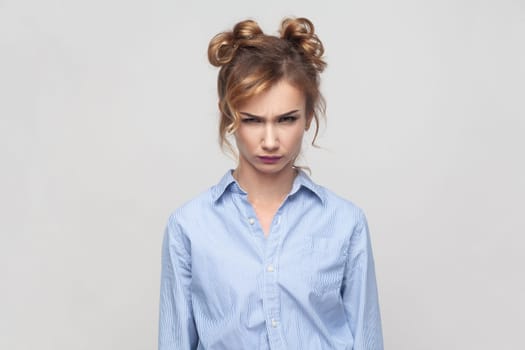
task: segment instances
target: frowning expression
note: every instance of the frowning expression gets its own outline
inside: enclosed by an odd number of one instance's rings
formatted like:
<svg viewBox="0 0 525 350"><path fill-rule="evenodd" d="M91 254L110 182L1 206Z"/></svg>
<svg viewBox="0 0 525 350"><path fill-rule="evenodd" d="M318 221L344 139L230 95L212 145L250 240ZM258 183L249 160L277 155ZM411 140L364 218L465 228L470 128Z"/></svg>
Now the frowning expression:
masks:
<svg viewBox="0 0 525 350"><path fill-rule="evenodd" d="M266 91L253 97L239 107L239 112L241 116L241 122L235 133L235 138L239 154L239 166L244 167L259 173L274 174L290 170L296 158L300 152L304 133L308 126L311 119L306 117L304 93L283 79Z"/></svg>

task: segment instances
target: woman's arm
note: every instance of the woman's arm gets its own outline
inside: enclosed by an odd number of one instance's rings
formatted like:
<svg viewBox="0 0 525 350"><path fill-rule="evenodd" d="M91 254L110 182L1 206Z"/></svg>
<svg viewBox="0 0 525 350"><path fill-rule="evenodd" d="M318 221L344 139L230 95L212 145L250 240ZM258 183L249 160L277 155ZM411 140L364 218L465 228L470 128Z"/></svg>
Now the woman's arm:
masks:
<svg viewBox="0 0 525 350"><path fill-rule="evenodd" d="M190 290L191 276L191 263L190 242L182 233L179 226L175 221L172 214L165 231L162 247L162 262L160 306L158 350L192 350L197 348L198 338L196 330L192 311Z"/></svg>
<svg viewBox="0 0 525 350"><path fill-rule="evenodd" d="M351 237L350 242L345 273L341 291L348 322L350 326L353 337L353 350L383 350L383 343L381 323L373 256L367 222L364 214L360 212L359 220Z"/></svg>

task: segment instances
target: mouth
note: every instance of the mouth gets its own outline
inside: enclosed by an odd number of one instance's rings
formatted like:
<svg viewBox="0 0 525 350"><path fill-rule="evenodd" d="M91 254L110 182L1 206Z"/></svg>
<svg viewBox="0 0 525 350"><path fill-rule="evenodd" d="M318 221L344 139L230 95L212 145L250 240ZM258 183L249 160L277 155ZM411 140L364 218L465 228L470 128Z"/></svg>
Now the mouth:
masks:
<svg viewBox="0 0 525 350"><path fill-rule="evenodd" d="M257 157L261 160L260 161L266 164L273 164L278 162L282 157L280 156L259 156Z"/></svg>

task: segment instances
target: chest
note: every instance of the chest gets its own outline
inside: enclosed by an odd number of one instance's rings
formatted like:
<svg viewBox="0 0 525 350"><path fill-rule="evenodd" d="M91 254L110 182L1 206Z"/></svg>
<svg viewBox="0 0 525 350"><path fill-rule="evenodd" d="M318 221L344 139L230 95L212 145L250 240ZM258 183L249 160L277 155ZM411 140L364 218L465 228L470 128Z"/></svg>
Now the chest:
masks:
<svg viewBox="0 0 525 350"><path fill-rule="evenodd" d="M297 293L297 297L306 298L312 293L323 293L340 287L344 272L348 247L349 235L339 227L330 226L331 215L308 215L314 213L293 208L289 211L285 210L255 212L255 210L237 211L235 215L221 215L224 219L216 222L214 227L206 228L206 232L193 233L191 247L193 285L194 289L203 291L209 301L218 298L216 305L230 305L238 300L260 296L270 284L283 286ZM265 229L268 234L262 234Z"/></svg>

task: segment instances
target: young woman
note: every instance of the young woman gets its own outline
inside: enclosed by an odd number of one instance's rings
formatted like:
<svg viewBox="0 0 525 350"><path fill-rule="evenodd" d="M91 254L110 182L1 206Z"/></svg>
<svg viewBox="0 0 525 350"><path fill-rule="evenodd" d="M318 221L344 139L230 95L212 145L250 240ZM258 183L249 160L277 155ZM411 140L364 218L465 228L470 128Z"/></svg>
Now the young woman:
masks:
<svg viewBox="0 0 525 350"><path fill-rule="evenodd" d="M220 68L218 80L221 143L235 151L227 136L234 136L238 158L238 167L227 172L219 183L175 211L169 218L163 244L159 334L159 349L251 350L256 349L382 349L383 345L373 258L366 219L361 209L314 182L295 164L306 130L313 126L317 135L319 116L325 109L319 89L319 75L325 67L322 44L314 32L314 25L305 18L283 20L279 37L264 35L256 22L249 20L238 23L231 32L220 33L211 40L208 51L210 63Z"/></svg>

